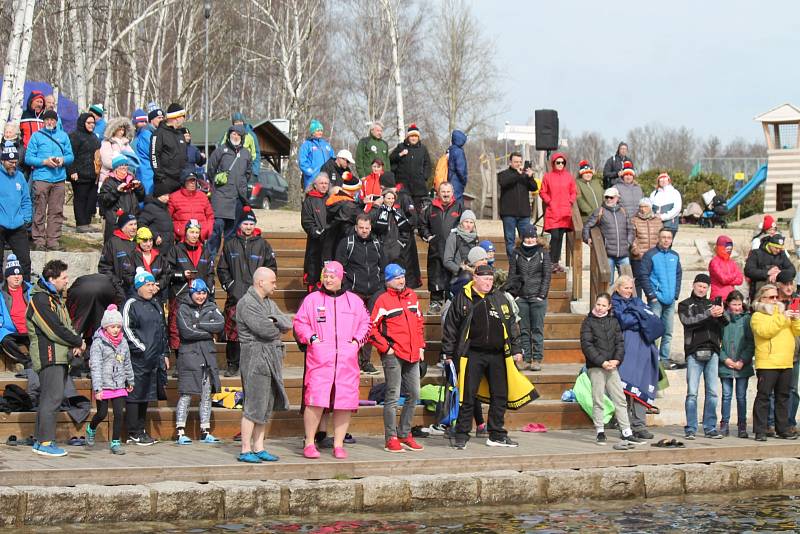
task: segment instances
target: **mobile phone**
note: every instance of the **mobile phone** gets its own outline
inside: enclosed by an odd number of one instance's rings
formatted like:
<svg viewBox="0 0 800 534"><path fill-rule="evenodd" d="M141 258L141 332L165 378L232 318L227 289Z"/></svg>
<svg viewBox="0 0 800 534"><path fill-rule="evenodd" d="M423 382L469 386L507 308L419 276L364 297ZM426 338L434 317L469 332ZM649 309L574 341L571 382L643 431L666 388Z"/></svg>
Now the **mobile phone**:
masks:
<svg viewBox="0 0 800 534"><path fill-rule="evenodd" d="M717 296L714 300L714 305L717 306L722 306L722 298L721 296Z"/></svg>
<svg viewBox="0 0 800 534"><path fill-rule="evenodd" d="M791 302L789 308L791 311L796 312L800 311L800 297L794 297Z"/></svg>

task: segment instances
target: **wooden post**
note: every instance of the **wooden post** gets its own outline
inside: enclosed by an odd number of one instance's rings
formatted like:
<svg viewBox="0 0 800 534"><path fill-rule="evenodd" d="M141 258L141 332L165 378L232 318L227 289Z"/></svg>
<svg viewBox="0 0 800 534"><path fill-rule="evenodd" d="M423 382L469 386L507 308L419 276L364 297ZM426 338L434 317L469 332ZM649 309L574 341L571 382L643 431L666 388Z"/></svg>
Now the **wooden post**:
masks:
<svg viewBox="0 0 800 534"><path fill-rule="evenodd" d="M488 177L490 184L492 195L492 219L495 220L499 219L498 210L498 196L497 173L497 169L495 155L492 151L489 154L489 175Z"/></svg>
<svg viewBox="0 0 800 534"><path fill-rule="evenodd" d="M581 300L583 291L582 284L582 256L583 244L581 236L583 228L581 218L576 204L572 205L572 220L574 231L567 234L568 238L568 251L567 258L572 268L572 300Z"/></svg>

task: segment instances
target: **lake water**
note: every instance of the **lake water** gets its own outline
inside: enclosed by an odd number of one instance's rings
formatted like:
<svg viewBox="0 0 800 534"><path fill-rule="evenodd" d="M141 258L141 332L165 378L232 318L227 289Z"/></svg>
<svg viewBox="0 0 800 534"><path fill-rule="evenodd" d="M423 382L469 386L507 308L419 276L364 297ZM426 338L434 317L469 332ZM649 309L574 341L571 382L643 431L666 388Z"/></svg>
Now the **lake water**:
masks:
<svg viewBox="0 0 800 534"><path fill-rule="evenodd" d="M239 522L222 522L130 523L102 526L102 531L115 533L147 533L166 532L179 534L282 533L336 533L381 534L422 532L434 534L455 533L475 534L560 533L589 532L593 534L610 533L676 533L701 532L705 534L762 532L800 532L800 496L787 493L734 494L728 499L724 499L721 490L719 495L678 499L656 499L645 501L625 501L586 503L573 505L502 507L441 510L427 512L380 515L324 516L304 518L283 518L279 520L243 520ZM48 528L20 529L16 532L80 532L97 531L97 525L76 525Z"/></svg>

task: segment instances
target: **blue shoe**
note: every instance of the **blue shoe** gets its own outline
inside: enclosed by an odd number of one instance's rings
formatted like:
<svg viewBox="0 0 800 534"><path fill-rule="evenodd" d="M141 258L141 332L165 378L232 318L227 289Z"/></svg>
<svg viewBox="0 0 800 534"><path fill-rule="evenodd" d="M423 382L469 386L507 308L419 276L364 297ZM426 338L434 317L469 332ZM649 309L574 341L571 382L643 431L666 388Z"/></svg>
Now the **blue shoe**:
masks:
<svg viewBox="0 0 800 534"><path fill-rule="evenodd" d="M192 440L185 435L180 435L176 441L177 445L188 445L192 444Z"/></svg>
<svg viewBox="0 0 800 534"><path fill-rule="evenodd" d="M243 462L248 463L257 464L262 462L261 458L256 454L252 452L248 452L246 453L240 453L237 459L239 462Z"/></svg>
<svg viewBox="0 0 800 534"><path fill-rule="evenodd" d="M110 452L115 455L124 455L125 453L124 449L123 449L120 441L118 440L112 440L110 444Z"/></svg>
<svg viewBox="0 0 800 534"><path fill-rule="evenodd" d="M49 457L60 457L68 455L67 451L56 446L54 442L50 441L47 445L40 443L34 445L33 449L32 449L34 453Z"/></svg>
<svg viewBox="0 0 800 534"><path fill-rule="evenodd" d="M271 454L266 451L267 450L263 450L256 453L257 457L263 461L268 462L274 462L279 460L279 457Z"/></svg>
<svg viewBox="0 0 800 534"><path fill-rule="evenodd" d="M206 433L205 437L203 437L200 441L201 443L212 444L218 444L223 442L219 439L215 437L209 433Z"/></svg>
<svg viewBox="0 0 800 534"><path fill-rule="evenodd" d="M86 437L85 442L87 446L94 446L95 444L95 440L96 430L92 430L90 426L88 425L87 424L86 431Z"/></svg>

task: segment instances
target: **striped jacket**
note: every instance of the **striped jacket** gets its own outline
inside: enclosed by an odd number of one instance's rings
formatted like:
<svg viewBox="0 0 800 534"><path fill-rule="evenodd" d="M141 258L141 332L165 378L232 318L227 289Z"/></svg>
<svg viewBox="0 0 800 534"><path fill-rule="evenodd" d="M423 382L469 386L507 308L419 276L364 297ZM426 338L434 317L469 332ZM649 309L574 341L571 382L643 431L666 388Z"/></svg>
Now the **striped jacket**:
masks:
<svg viewBox="0 0 800 534"><path fill-rule="evenodd" d="M74 330L63 299L51 284L41 277L33 287L26 315L27 326L30 338L30 353L34 371L39 372L42 368L54 365L68 365L70 358L70 349L82 346L83 340Z"/></svg>

